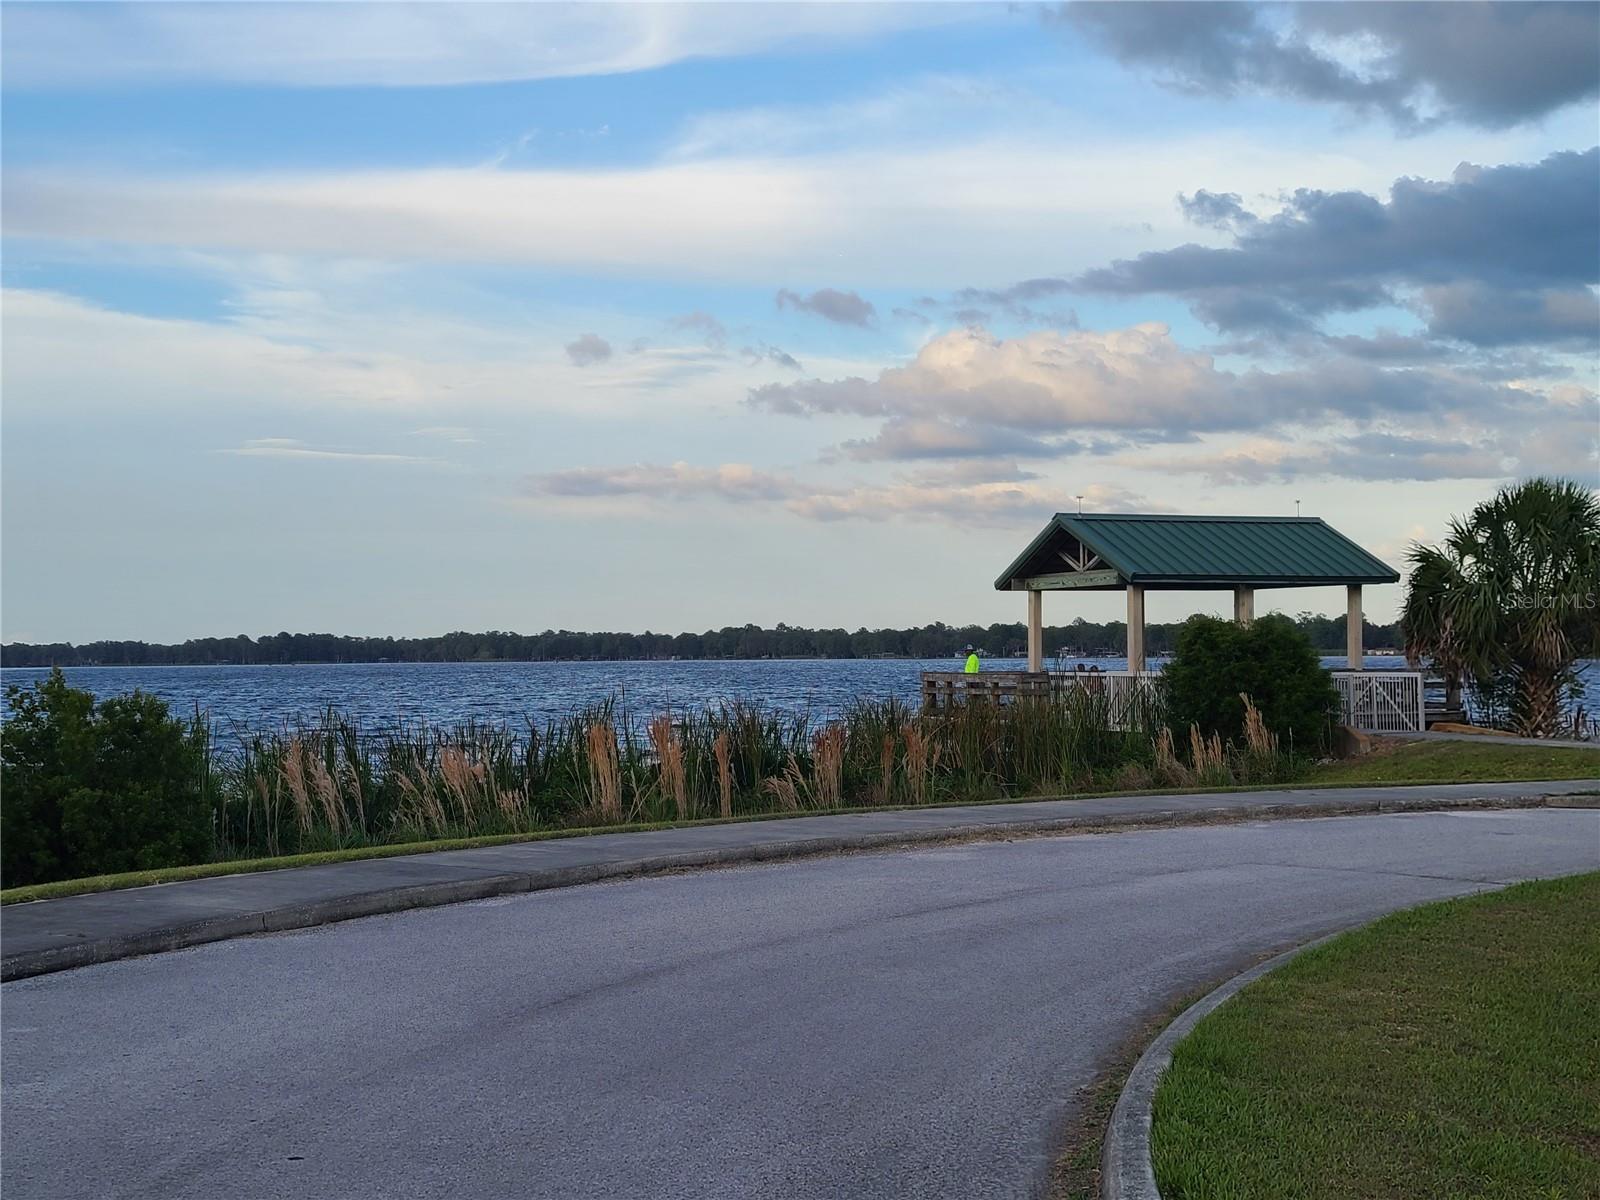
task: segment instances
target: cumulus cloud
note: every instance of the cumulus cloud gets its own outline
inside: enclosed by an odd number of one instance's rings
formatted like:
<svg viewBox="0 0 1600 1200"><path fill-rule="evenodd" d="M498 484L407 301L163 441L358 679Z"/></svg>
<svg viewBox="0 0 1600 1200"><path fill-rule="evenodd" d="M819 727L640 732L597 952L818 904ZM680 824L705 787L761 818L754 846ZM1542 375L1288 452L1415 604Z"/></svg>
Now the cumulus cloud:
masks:
<svg viewBox="0 0 1600 1200"><path fill-rule="evenodd" d="M1441 370L1383 370L1363 362L1334 361L1303 370L1230 372L1219 368L1209 354L1180 347L1165 325L1149 323L1112 331L1038 331L1008 340L975 328L950 331L926 342L910 364L885 369L876 376L766 384L752 390L748 402L758 409L794 415L839 414L885 419L884 446L907 437L903 431L933 427L891 423L943 421L1040 437L1072 435L1088 429L1148 433L1164 438L1211 430L1247 429L1324 417L1369 418L1376 414L1444 412L1469 403L1493 410L1526 399L1515 392Z"/></svg>
<svg viewBox="0 0 1600 1200"><path fill-rule="evenodd" d="M1600 483L1600 395L1588 388L1577 385L1562 385L1550 389L1547 409L1537 421L1529 423L1520 430L1521 443L1516 449L1523 473L1543 473L1567 476L1592 483Z"/></svg>
<svg viewBox="0 0 1600 1200"><path fill-rule="evenodd" d="M566 353L573 364L582 367L607 361L612 357L613 351L611 344L605 339L594 333L584 333L565 347Z"/></svg>
<svg viewBox="0 0 1600 1200"><path fill-rule="evenodd" d="M721 356L728 346L729 332L724 323L712 314L703 310L696 310L689 313L670 318L667 323L674 329L697 334L707 349ZM759 340L739 347L738 353L749 366L771 364L802 372L804 367L795 357L778 347Z"/></svg>
<svg viewBox="0 0 1600 1200"><path fill-rule="evenodd" d="M1600 95L1600 8L1591 3L1501 1L1443 8L1426 3L1343 3L1298 5L1294 14L1308 31L1359 41L1371 39L1378 43L1370 65L1405 87L1412 116L1426 125L1449 119L1496 129L1510 126Z"/></svg>
<svg viewBox="0 0 1600 1200"><path fill-rule="evenodd" d="M1024 457L1054 457L1080 452L1085 448L1078 442L1046 441L1010 430L971 421L955 421L933 418L896 417L887 422L873 438L846 441L839 448L845 456L860 461L965 458L1005 455Z"/></svg>
<svg viewBox="0 0 1600 1200"><path fill-rule="evenodd" d="M1483 168L1462 164L1449 182L1397 179L1387 202L1361 192L1296 191L1281 212L1267 219L1245 221L1230 202L1211 197L1202 207L1211 215L1226 214L1235 237L1232 247L1183 246L1139 255L1081 275L1074 285L1088 291L1124 296L1167 294L1185 299L1201 317L1221 330L1308 331L1325 315L1399 303L1398 288L1446 288L1433 294L1447 310L1440 332L1482 343L1537 339L1542 326L1555 339L1569 339L1582 328L1583 293L1600 278L1600 149L1556 153L1535 164ZM1475 299L1478 310L1494 304L1490 288L1515 300L1505 306L1521 332L1514 340L1498 335L1490 323L1460 311L1464 299ZM1447 289L1463 283L1474 285L1469 295ZM1530 307L1527 296L1542 297Z"/></svg>
<svg viewBox="0 0 1600 1200"><path fill-rule="evenodd" d="M1426 480L1503 477L1512 466L1504 454L1486 444L1392 434L1371 433L1330 438L1314 444L1268 439L1251 439L1240 445L1199 454L1147 460L1145 465L1165 472L1199 473L1218 485L1249 485L1305 478L1334 477L1367 480Z"/></svg>
<svg viewBox="0 0 1600 1200"><path fill-rule="evenodd" d="M675 329L695 332L702 336L706 345L714 349L721 349L726 345L727 331L723 323L710 313L701 309L670 319L669 324Z"/></svg>
<svg viewBox="0 0 1600 1200"><path fill-rule="evenodd" d="M1600 94L1600 7L1582 3L1314 3L1288 7L1234 3L1125 3L1081 2L1056 10L1064 21L1124 63L1153 70L1159 80L1184 92L1223 96L1256 91L1384 115L1403 130L1414 131L1448 121L1504 129Z"/></svg>
<svg viewBox="0 0 1600 1200"><path fill-rule="evenodd" d="M758 387L749 394L752 406L785 414L838 413L869 417L977 421L996 427L1053 434L1082 427L1143 428L1196 421L1232 423L1219 375L1208 356L1179 348L1164 325L1148 324L1102 334L1038 332L1011 339L998 338L978 328L945 332L925 343L909 365L884 369L873 379L808 380Z"/></svg>
<svg viewBox="0 0 1600 1200"><path fill-rule="evenodd" d="M863 376L763 384L749 392L752 407L777 414L864 418L879 423L875 434L840 443L832 456L855 461L913 463L1111 457L1114 463L1135 470L1198 472L1230 482L1308 475L1395 479L1495 478L1512 469L1569 471L1592 451L1600 420L1591 391L1564 385L1540 387L1509 372L1498 381L1450 366L1436 343L1391 334L1313 341L1305 363L1277 370L1220 368L1208 354L1179 347L1164 326L1151 324L1107 332L1036 332L1010 339L971 329L950 331L927 342L910 363ZM1193 452L1157 456L1163 444L1193 444ZM1254 438L1248 451L1233 441L1241 434Z"/></svg>
<svg viewBox="0 0 1600 1200"><path fill-rule="evenodd" d="M803 365L795 357L778 347L763 343L742 347L741 352L752 365L764 362L768 362L797 371L804 371Z"/></svg>
<svg viewBox="0 0 1600 1200"><path fill-rule="evenodd" d="M1418 336L1381 330L1371 335L1334 335L1311 341L1307 345L1313 350L1327 350L1357 358L1381 363L1398 364L1438 361L1451 357L1454 352L1451 348Z"/></svg>
<svg viewBox="0 0 1600 1200"><path fill-rule="evenodd" d="M1178 198L1180 209L1192 224L1224 230L1231 230L1254 224L1258 218L1244 207L1241 197L1235 193L1216 194L1200 188L1192 196L1180 194Z"/></svg>
<svg viewBox="0 0 1600 1200"><path fill-rule="evenodd" d="M951 294L948 306L953 308L951 315L964 324L986 324L991 317L987 305L1014 321L1034 326L1059 329L1075 329L1080 326L1075 310L1044 310L1034 306L1037 301L1054 297L1073 288L1071 282L1063 278L1042 277L1027 279L1003 288L965 287Z"/></svg>
<svg viewBox="0 0 1600 1200"><path fill-rule="evenodd" d="M877 313L872 304L853 291L845 291L824 287L805 296L783 288L777 293L776 302L779 309L789 308L813 314L834 323L863 327L871 326Z"/></svg>
<svg viewBox="0 0 1600 1200"><path fill-rule="evenodd" d="M1600 463L1600 397L1586 388L1566 384L1529 399L1528 407L1511 414L1487 414L1469 409L1444 416L1423 433L1380 422L1366 428L1307 430L1296 436L1249 438L1172 455L1123 454L1112 461L1148 471L1201 474L1214 483L1249 485L1298 479L1337 478L1370 481L1415 481L1499 479L1532 474L1557 474L1592 480Z"/></svg>
<svg viewBox="0 0 1600 1200"><path fill-rule="evenodd" d="M797 494L800 486L786 476L759 471L749 465L735 464L701 467L679 462L668 465L641 464L614 468L591 467L575 468L531 476L524 483L524 491L531 495L592 498L622 496L679 499L713 496L731 500L781 500Z"/></svg>
<svg viewBox="0 0 1600 1200"><path fill-rule="evenodd" d="M1505 289L1472 280L1422 288L1420 306L1427 317L1429 332L1435 336L1485 346L1570 343L1575 346L1600 345L1600 295L1584 286L1537 289Z"/></svg>

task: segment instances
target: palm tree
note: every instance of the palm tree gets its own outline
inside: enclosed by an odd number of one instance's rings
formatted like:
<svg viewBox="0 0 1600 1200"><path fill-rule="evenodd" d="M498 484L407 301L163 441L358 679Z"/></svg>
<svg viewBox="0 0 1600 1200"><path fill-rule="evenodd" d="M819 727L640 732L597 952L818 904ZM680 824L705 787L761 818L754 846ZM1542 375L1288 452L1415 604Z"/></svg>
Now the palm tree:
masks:
<svg viewBox="0 0 1600 1200"><path fill-rule="evenodd" d="M1563 692L1574 682L1576 659L1600 652L1600 501L1593 490L1567 479L1536 478L1505 488L1463 520L1453 520L1442 546L1413 545L1407 556L1412 569L1401 619L1409 658L1427 657L1448 674L1469 676L1484 693L1509 695L1512 729L1527 736L1553 737L1560 719Z"/></svg>

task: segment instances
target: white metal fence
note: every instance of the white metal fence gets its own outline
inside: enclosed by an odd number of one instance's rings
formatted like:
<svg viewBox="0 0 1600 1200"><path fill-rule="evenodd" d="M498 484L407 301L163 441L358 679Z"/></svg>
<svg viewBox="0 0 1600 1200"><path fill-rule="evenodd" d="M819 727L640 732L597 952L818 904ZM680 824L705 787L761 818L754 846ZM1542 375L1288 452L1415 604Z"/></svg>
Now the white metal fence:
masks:
<svg viewBox="0 0 1600 1200"><path fill-rule="evenodd" d="M1149 706L1159 701L1159 674L1122 671L1091 672L986 672L970 675L957 672L923 672L924 704L931 709L977 697L1008 703L1020 697L1059 695L1075 691L1105 697L1114 725L1140 725L1134 715L1150 711ZM1375 732L1420 732L1426 729L1423 678L1422 673L1390 670L1329 672L1341 698L1342 722L1356 729Z"/></svg>
<svg viewBox="0 0 1600 1200"><path fill-rule="evenodd" d="M1334 671L1330 673L1341 698L1343 722L1354 729L1376 732L1423 732L1426 728L1423 677L1419 672L1382 670L1378 671Z"/></svg>
<svg viewBox="0 0 1600 1200"><path fill-rule="evenodd" d="M1051 674L1052 689L1058 694L1076 691L1105 696L1113 713L1127 713L1157 703L1159 699L1159 674L1147 672L1137 673L1123 670L1115 671L1056 672Z"/></svg>

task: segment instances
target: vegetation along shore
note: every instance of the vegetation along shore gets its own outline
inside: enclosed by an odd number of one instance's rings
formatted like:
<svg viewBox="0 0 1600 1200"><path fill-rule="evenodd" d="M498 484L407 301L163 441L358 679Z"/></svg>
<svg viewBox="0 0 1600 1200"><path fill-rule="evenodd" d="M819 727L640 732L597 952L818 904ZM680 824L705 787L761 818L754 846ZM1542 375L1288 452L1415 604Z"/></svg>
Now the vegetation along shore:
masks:
<svg viewBox="0 0 1600 1200"><path fill-rule="evenodd" d="M549 631L531 635L494 631L479 633L456 632L434 637L401 638L279 633L260 637L202 638L169 645L133 641L33 644L17 642L0 647L0 665L7 667L419 662L524 661L622 661L680 659L827 658L949 658L973 646L997 658L1026 654L1026 628L1021 622L955 626L939 623L900 629L810 629L781 623L772 628L750 625L679 634ZM1125 623L1080 621L1045 628L1045 645L1080 656L1120 655L1127 641ZM1326 653L1344 652L1346 619L1304 613L1293 619L1317 650ZM1146 647L1153 655L1172 651L1182 623L1147 624ZM1402 643L1398 625L1365 623L1364 642L1368 647L1397 647Z"/></svg>
<svg viewBox="0 0 1600 1200"><path fill-rule="evenodd" d="M99 700L68 685L59 670L30 688L7 689L12 715L0 728L3 789L0 873L8 890L100 875L475 838L838 809L1141 790L1317 782L1334 733L1337 697L1307 637L1286 618L1267 617L1245 630L1207 617L1190 621L1163 683L1117 707L1108 695L1083 688L1046 701L1012 704L972 702L923 713L898 700L860 701L827 723L748 702L672 712L630 713L611 700L541 724L415 725L373 733L333 710L306 724L219 737L203 717L176 718L158 698L140 692ZM1532 770L1502 752L1473 768L1495 778L1600 776L1600 753L1580 749L1553 763L1546 749L1522 747L1544 756ZM1394 762L1394 777L1418 779L1416 765ZM1229 667L1213 668L1225 642Z"/></svg>

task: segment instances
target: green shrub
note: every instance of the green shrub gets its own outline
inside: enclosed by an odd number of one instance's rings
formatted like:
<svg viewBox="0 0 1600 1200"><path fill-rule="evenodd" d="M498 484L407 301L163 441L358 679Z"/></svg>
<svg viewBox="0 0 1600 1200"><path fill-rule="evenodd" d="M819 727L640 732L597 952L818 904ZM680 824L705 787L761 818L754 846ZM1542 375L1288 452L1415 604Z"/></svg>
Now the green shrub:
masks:
<svg viewBox="0 0 1600 1200"><path fill-rule="evenodd" d="M58 669L32 689L7 688L11 714L0 727L0 876L8 887L75 877L203 862L212 848L211 814L208 799L208 737L202 723L175 720L161 700L139 691L98 703L88 692L70 688Z"/></svg>
<svg viewBox="0 0 1600 1200"><path fill-rule="evenodd" d="M1286 616L1268 615L1246 627L1214 617L1196 616L1187 621L1179 632L1174 657L1164 670L1169 722L1181 738L1193 724L1205 735L1217 734L1227 741L1242 740L1245 710L1241 694L1248 695L1261 711L1266 728L1277 736L1284 750L1310 753L1327 747L1339 709L1338 693L1306 635Z"/></svg>

